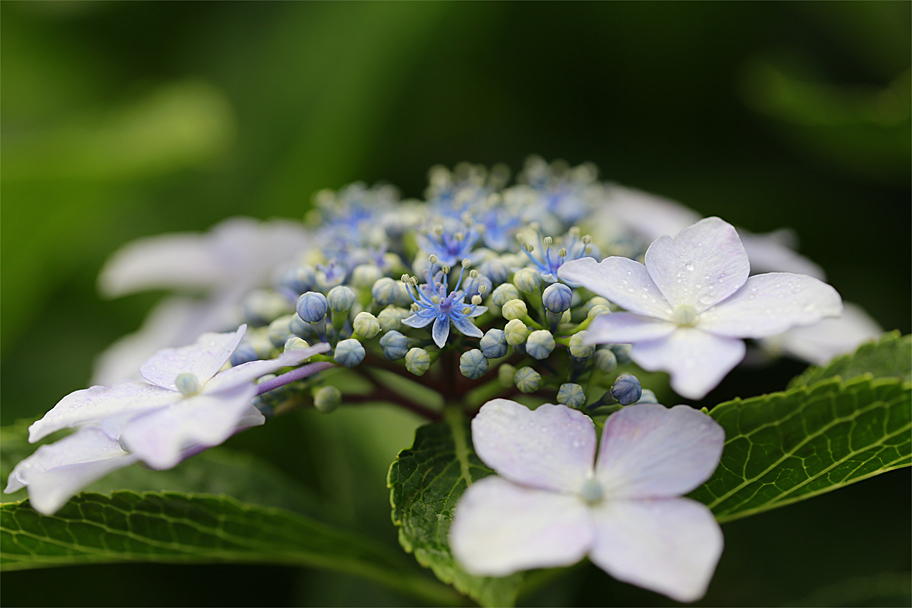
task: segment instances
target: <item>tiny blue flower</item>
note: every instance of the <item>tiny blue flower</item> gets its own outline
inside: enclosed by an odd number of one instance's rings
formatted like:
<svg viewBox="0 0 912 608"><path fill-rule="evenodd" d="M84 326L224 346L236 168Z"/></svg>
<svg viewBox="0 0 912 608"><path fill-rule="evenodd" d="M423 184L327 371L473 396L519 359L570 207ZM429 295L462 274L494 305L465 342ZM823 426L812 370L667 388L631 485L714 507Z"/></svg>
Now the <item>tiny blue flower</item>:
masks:
<svg viewBox="0 0 912 608"><path fill-rule="evenodd" d="M628 374L621 374L615 381L611 389L611 396L622 405L629 405L637 402L642 397L642 389L639 381L635 376Z"/></svg>
<svg viewBox="0 0 912 608"><path fill-rule="evenodd" d="M521 240L522 250L533 264L544 280L553 283L558 281L558 269L566 262L586 257L598 257L598 252L594 250L589 235L580 237L580 232L578 228L571 228L568 234L562 240L560 247L556 247L552 237L543 237L540 233L536 232L537 240L537 245L528 244Z"/></svg>
<svg viewBox="0 0 912 608"><path fill-rule="evenodd" d="M488 362L481 350L475 349L471 349L461 355L459 366L460 372L465 376L473 380L481 377L488 371Z"/></svg>
<svg viewBox="0 0 912 608"><path fill-rule="evenodd" d="M298 298L296 306L297 314L305 321L312 323L318 322L326 316L328 306L326 297L322 293L310 291L305 293Z"/></svg>
<svg viewBox="0 0 912 608"><path fill-rule="evenodd" d="M489 329L481 339L479 345L484 356L490 359L494 359L502 357L506 355L508 347L504 331L499 329Z"/></svg>
<svg viewBox="0 0 912 608"><path fill-rule="evenodd" d="M388 332L381 337L379 342L382 348L384 357L388 360L392 361L401 359L406 356L409 350L409 341L407 337L400 332L392 330Z"/></svg>
<svg viewBox="0 0 912 608"><path fill-rule="evenodd" d="M443 348L449 335L451 322L463 335L480 338L484 335L469 319L478 316L487 311L486 307L473 303L467 307L464 303L465 294L460 289L465 269L464 265L454 290L448 293L447 278L442 272L432 279L430 268L426 272L426 283L415 290L418 294L417 299L410 288L408 293L418 308L417 312L402 321L403 324L416 328L422 328L433 322L432 337L438 347Z"/></svg>
<svg viewBox="0 0 912 608"><path fill-rule="evenodd" d="M357 339L346 339L339 342L336 347L334 353L334 360L343 366L351 368L361 363L365 356L365 349Z"/></svg>
<svg viewBox="0 0 912 608"><path fill-rule="evenodd" d="M461 260L465 259L474 260L477 255L470 253L481 236L479 231L474 228L464 227L446 230L442 225L419 236L419 244L423 252L437 256L438 263L444 266L454 266Z"/></svg>

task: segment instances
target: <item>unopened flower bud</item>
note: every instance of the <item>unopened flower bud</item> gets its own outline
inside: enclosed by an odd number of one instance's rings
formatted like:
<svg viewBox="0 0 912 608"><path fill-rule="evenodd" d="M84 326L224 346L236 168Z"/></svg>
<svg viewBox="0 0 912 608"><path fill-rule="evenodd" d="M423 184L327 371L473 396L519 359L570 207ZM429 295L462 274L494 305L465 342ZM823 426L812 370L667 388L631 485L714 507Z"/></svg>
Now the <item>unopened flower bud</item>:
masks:
<svg viewBox="0 0 912 608"><path fill-rule="evenodd" d="M366 339L370 339L376 336L380 331L380 325L378 319L373 315L367 312L360 312L355 317L353 323L353 329L359 336Z"/></svg>
<svg viewBox="0 0 912 608"><path fill-rule="evenodd" d="M531 332L528 337L525 345L527 354L535 358L541 360L546 359L554 349L556 345L554 338L550 331L546 330L539 330Z"/></svg>
<svg viewBox="0 0 912 608"><path fill-rule="evenodd" d="M261 289L252 291L244 298L242 308L246 321L252 325L266 325L280 316L292 312L290 304L285 297L274 291Z"/></svg>
<svg viewBox="0 0 912 608"><path fill-rule="evenodd" d="M316 284L316 274L313 267L304 265L297 267L287 271L282 280L282 285L297 294L301 294L314 288Z"/></svg>
<svg viewBox="0 0 912 608"><path fill-rule="evenodd" d="M479 268L480 272L491 280L493 284L502 284L506 282L509 276L509 270L503 262L496 258L482 263Z"/></svg>
<svg viewBox="0 0 912 608"><path fill-rule="evenodd" d="M480 349L471 349L461 355L460 359L459 368L462 375L474 380L483 376L488 370L488 362Z"/></svg>
<svg viewBox="0 0 912 608"><path fill-rule="evenodd" d="M287 353L296 350L304 350L310 348L310 346L308 342L296 336L290 336L287 340L283 348L283 352Z"/></svg>
<svg viewBox="0 0 912 608"><path fill-rule="evenodd" d="M398 330L402 319L406 318L411 314L406 310L398 307L390 306L380 311L377 316L380 326L382 331L387 332Z"/></svg>
<svg viewBox="0 0 912 608"><path fill-rule="evenodd" d="M653 391L648 389L642 389L641 397L637 401L637 403L658 403L658 399Z"/></svg>
<svg viewBox="0 0 912 608"><path fill-rule="evenodd" d="M290 324L295 315L284 315L271 322L268 328L268 338L273 345L277 348L282 348L291 335Z"/></svg>
<svg viewBox="0 0 912 608"><path fill-rule="evenodd" d="M516 370L514 366L507 364L501 364L498 368L498 380L501 386L508 388L514 386L514 378Z"/></svg>
<svg viewBox="0 0 912 608"><path fill-rule="evenodd" d="M298 298L296 306L297 314L305 321L312 323L318 322L326 316L328 306L326 297L322 293L310 291L305 293Z"/></svg>
<svg viewBox="0 0 912 608"><path fill-rule="evenodd" d="M481 339L479 345L484 356L490 359L500 358L506 355L508 346L506 340L504 331L499 329L489 329Z"/></svg>
<svg viewBox="0 0 912 608"><path fill-rule="evenodd" d="M579 384L565 383L560 386L557 395L557 399L558 403L566 405L573 408L580 408L585 405L586 399L583 389Z"/></svg>
<svg viewBox="0 0 912 608"><path fill-rule="evenodd" d="M198 377L192 373L182 373L177 375L174 381L176 387L181 394L185 396L189 396L197 394L201 387Z"/></svg>
<svg viewBox="0 0 912 608"><path fill-rule="evenodd" d="M639 381L635 376L628 374L621 374L615 381L611 389L611 396L622 405L629 405L638 401L642 395L642 389Z"/></svg>
<svg viewBox="0 0 912 608"><path fill-rule="evenodd" d="M314 334L313 328L310 323L305 321L297 314L293 314L289 324L290 333L304 339L310 339Z"/></svg>
<svg viewBox="0 0 912 608"><path fill-rule="evenodd" d="M429 369L431 362L430 354L425 350L421 348L411 348L406 355L405 358L406 369L410 372L418 376L422 375Z"/></svg>
<svg viewBox="0 0 912 608"><path fill-rule="evenodd" d="M541 385L541 375L536 371L530 367L524 367L517 370L514 376L514 383L519 390L524 393L532 393L539 389Z"/></svg>
<svg viewBox="0 0 912 608"><path fill-rule="evenodd" d="M509 320L522 319L528 315L528 310L524 301L517 299L506 301L502 308L502 313L503 317Z"/></svg>
<svg viewBox="0 0 912 608"><path fill-rule="evenodd" d="M231 354L230 361L233 366L238 366L245 363L258 360L259 356L254 347L249 344L242 344Z"/></svg>
<svg viewBox="0 0 912 608"><path fill-rule="evenodd" d="M383 277L374 282L371 292L372 296L377 303L383 306L396 304L399 299L400 284L388 277Z"/></svg>
<svg viewBox="0 0 912 608"><path fill-rule="evenodd" d="M383 275L382 271L374 264L360 264L354 268L352 272L351 283L355 288L364 288L373 286Z"/></svg>
<svg viewBox="0 0 912 608"><path fill-rule="evenodd" d="M539 273L529 268L523 268L516 272L514 275L513 283L519 291L529 293L538 290L542 280Z"/></svg>
<svg viewBox="0 0 912 608"><path fill-rule="evenodd" d="M329 413L338 408L342 400L342 395L340 390L333 386L324 386L314 391L313 397L315 409L323 413Z"/></svg>
<svg viewBox="0 0 912 608"><path fill-rule="evenodd" d="M543 304L547 311L557 314L562 313L570 308L572 299L572 291L568 286L561 283L553 283L544 290L542 297Z"/></svg>
<svg viewBox="0 0 912 608"><path fill-rule="evenodd" d="M578 359L586 359L592 356L595 351L595 345L587 345L583 343L587 334L586 329L571 336L569 343L569 351L572 356Z"/></svg>
<svg viewBox="0 0 912 608"><path fill-rule="evenodd" d="M355 294L351 288L343 285L339 285L331 289L326 297L329 308L338 313L348 312L354 304L355 300Z"/></svg>
<svg viewBox="0 0 912 608"><path fill-rule="evenodd" d="M382 348L384 357L388 360L392 361L401 359L406 356L409 350L409 341L407 337L398 331L392 330L383 335L379 342Z"/></svg>
<svg viewBox="0 0 912 608"><path fill-rule="evenodd" d="M521 320L515 319L507 323L504 329L505 338L508 344L512 346L516 346L524 343L529 334L529 330Z"/></svg>
<svg viewBox="0 0 912 608"><path fill-rule="evenodd" d="M587 316L588 318L593 319L599 316L611 313L610 309L606 306L602 305L597 305L589 309Z"/></svg>
<svg viewBox="0 0 912 608"><path fill-rule="evenodd" d="M366 353L364 348L358 340L354 339L347 339L339 342L336 347L334 353L334 359L337 363L350 368L359 364L364 358Z"/></svg>
<svg viewBox="0 0 912 608"><path fill-rule="evenodd" d="M598 349L594 355L594 363L596 368L603 373L611 373L617 368L618 362L613 352L608 349Z"/></svg>
<svg viewBox="0 0 912 608"><path fill-rule="evenodd" d="M615 355L619 365L624 365L630 362L630 354L632 347L630 344L614 344L608 347Z"/></svg>
<svg viewBox="0 0 912 608"><path fill-rule="evenodd" d="M507 301L520 298L519 292L513 284L505 283L498 286L491 295L491 301L497 306L502 307Z"/></svg>

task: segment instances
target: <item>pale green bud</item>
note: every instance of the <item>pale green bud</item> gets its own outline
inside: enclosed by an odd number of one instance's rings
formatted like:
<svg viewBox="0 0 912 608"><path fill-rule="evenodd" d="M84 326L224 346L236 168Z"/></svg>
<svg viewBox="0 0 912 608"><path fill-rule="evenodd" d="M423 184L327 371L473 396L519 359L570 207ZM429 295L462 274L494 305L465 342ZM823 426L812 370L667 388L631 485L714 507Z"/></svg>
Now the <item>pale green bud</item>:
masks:
<svg viewBox="0 0 912 608"><path fill-rule="evenodd" d="M507 364L501 364L498 368L498 380L501 385L506 388L510 387L514 385L514 377L516 370L514 366Z"/></svg>
<svg viewBox="0 0 912 608"><path fill-rule="evenodd" d="M514 285L508 283L504 283L495 288L491 296L491 301L497 306L502 307L507 301L520 298L520 294Z"/></svg>
<svg viewBox="0 0 912 608"><path fill-rule="evenodd" d="M283 348L284 348L283 352L290 352L296 350L302 350L310 348L308 342L296 336L290 336L287 340Z"/></svg>
<svg viewBox="0 0 912 608"><path fill-rule="evenodd" d="M528 337L526 343L526 352L531 356L540 360L546 359L554 349L556 345L554 338L550 331L546 330L539 330L531 332Z"/></svg>
<svg viewBox="0 0 912 608"><path fill-rule="evenodd" d="M541 385L541 375L536 371L530 367L524 367L517 370L514 376L514 383L519 390L524 393L532 393L539 389Z"/></svg>
<svg viewBox="0 0 912 608"><path fill-rule="evenodd" d="M405 358L406 369L410 372L418 376L422 375L429 369L431 362L430 354L425 349L415 347L409 350Z"/></svg>
<svg viewBox="0 0 912 608"><path fill-rule="evenodd" d="M509 320L522 319L528 315L528 310L524 301L517 299L512 299L503 304L502 309L502 313L503 317Z"/></svg>
<svg viewBox="0 0 912 608"><path fill-rule="evenodd" d="M586 399L583 389L579 384L565 383L560 386L557 395L557 399L558 403L566 405L573 408L579 408L585 405Z"/></svg>
<svg viewBox="0 0 912 608"><path fill-rule="evenodd" d="M323 413L329 413L335 410L341 404L342 396L341 391L337 388L333 386L324 386L314 391L314 405L317 410Z"/></svg>
<svg viewBox="0 0 912 608"><path fill-rule="evenodd" d="M586 359L592 356L595 351L595 345L590 344L588 345L583 343L587 334L587 330L583 330L572 336L569 341L569 349L571 356L581 359Z"/></svg>
<svg viewBox="0 0 912 608"><path fill-rule="evenodd" d="M529 334L529 330L521 320L515 319L508 322L504 328L504 332L507 343L514 346L524 343Z"/></svg>
<svg viewBox="0 0 912 608"><path fill-rule="evenodd" d="M362 264L355 267L352 273L351 284L358 289L363 288L372 287L383 275L382 271L376 266L372 264Z"/></svg>
<svg viewBox="0 0 912 608"><path fill-rule="evenodd" d="M407 310L394 306L390 306L380 311L377 317L381 330L385 332L396 330L400 328L401 319L407 318L410 314Z"/></svg>
<svg viewBox="0 0 912 608"><path fill-rule="evenodd" d="M532 292L537 290L541 284L542 280L539 273L529 268L523 268L515 273L514 276L513 283L519 291L527 293Z"/></svg>
<svg viewBox="0 0 912 608"><path fill-rule="evenodd" d="M373 315L367 312L360 312L355 317L353 324L354 331L361 337L368 339L375 337L380 331L380 324L377 318Z"/></svg>

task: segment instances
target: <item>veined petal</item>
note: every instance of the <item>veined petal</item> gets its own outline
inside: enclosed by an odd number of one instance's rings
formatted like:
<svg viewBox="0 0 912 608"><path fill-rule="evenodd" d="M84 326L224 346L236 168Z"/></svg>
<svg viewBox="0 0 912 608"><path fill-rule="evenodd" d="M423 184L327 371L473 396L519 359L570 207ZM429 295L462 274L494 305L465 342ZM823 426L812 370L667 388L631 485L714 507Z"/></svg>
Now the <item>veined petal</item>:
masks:
<svg viewBox="0 0 912 608"><path fill-rule="evenodd" d="M470 313L467 316L472 318L480 316L487 312L488 308L485 306L476 306L476 308Z"/></svg>
<svg viewBox="0 0 912 608"><path fill-rule="evenodd" d="M656 500L607 500L593 509L596 540L589 557L594 563L617 579L664 594L680 602L691 602L703 597L723 548L722 532L712 513L704 505L685 498Z"/></svg>
<svg viewBox="0 0 912 608"><path fill-rule="evenodd" d="M584 340L585 344L606 344L633 343L667 337L677 329L677 325L671 322L629 313L612 313L598 316L591 324Z"/></svg>
<svg viewBox="0 0 912 608"><path fill-rule="evenodd" d="M665 320L671 320L672 308L647 271L644 265L624 257L610 257L598 262L591 258L586 257L564 263L558 270L558 275L562 280L571 281L586 288L633 313Z"/></svg>
<svg viewBox="0 0 912 608"><path fill-rule="evenodd" d="M645 254L645 264L650 276L671 306L692 305L698 313L720 302L738 290L746 281L750 270L748 258L737 232L732 226L718 218L713 217L702 220L678 233L675 237L663 236L652 243Z"/></svg>
<svg viewBox="0 0 912 608"><path fill-rule="evenodd" d="M710 477L718 465L725 440L725 433L721 426L707 415L686 405L680 405L669 409L660 404L644 403L623 408L609 417L605 425L595 473L602 487L607 500L618 498L663 498L680 496L696 488Z"/></svg>
<svg viewBox="0 0 912 608"><path fill-rule="evenodd" d="M742 360L746 351L743 340L714 335L695 328L679 328L666 338L637 343L631 348L631 358L644 369L650 371L662 370L670 374L672 388L682 396L693 399L700 399L716 386L728 372Z"/></svg>
<svg viewBox="0 0 912 608"><path fill-rule="evenodd" d="M27 485L31 504L39 513L51 515L76 493L96 480L119 468L130 465L138 459L123 450L116 439L111 438L99 429L92 427L86 427L52 444L39 447L36 452L18 464L11 473L5 493L11 493Z"/></svg>
<svg viewBox="0 0 912 608"><path fill-rule="evenodd" d="M481 338L484 335L482 331L470 321L468 317L461 317L451 319L453 324L464 336Z"/></svg>
<svg viewBox="0 0 912 608"><path fill-rule="evenodd" d="M140 369L141 376L151 383L176 391L175 378L181 373L190 373L196 376L201 385L205 384L228 360L246 333L246 325L241 325L235 333L206 333L200 336L193 345L176 348L163 349L151 357Z"/></svg>
<svg viewBox="0 0 912 608"><path fill-rule="evenodd" d="M121 435L123 445L151 467L158 469L166 469L174 466L182 460L182 451L196 445L212 446L220 444L231 435L248 412L251 401L257 392L253 383L229 391L221 392L215 395L201 394L185 398L167 408L160 409L132 419L125 427Z"/></svg>
<svg viewBox="0 0 912 608"><path fill-rule="evenodd" d="M504 576L521 570L572 565L584 557L592 545L594 529L588 507L576 496L556 493L517 485L505 479L492 476L476 482L466 490L457 506L450 532L450 545L456 559L465 570L475 575Z"/></svg>
<svg viewBox="0 0 912 608"><path fill-rule="evenodd" d="M480 459L502 476L514 482L547 490L571 493L578 492L592 472L596 446L596 434L594 424L588 416L562 405L544 404L533 411L521 404L505 399L494 399L483 406L472 422L472 437L475 450Z"/></svg>
<svg viewBox="0 0 912 608"><path fill-rule="evenodd" d="M722 336L749 338L763 338L781 333L793 327L813 324L827 317L840 316L843 308L841 298L833 287L809 276L786 273L771 273L750 277L745 285L731 297L701 314L698 319L698 328Z"/></svg>
<svg viewBox="0 0 912 608"><path fill-rule="evenodd" d="M610 183L606 188L606 192L608 200L605 206L610 218L623 224L633 232L652 241L664 235L673 236L683 229L695 223L701 219L699 214L677 202L652 194Z"/></svg>
<svg viewBox="0 0 912 608"><path fill-rule="evenodd" d="M844 306L843 315L838 318L828 318L812 325L792 329L782 334L763 340L764 348L774 351L783 351L817 365L824 365L836 356L853 352L862 344L880 335L883 331L879 324L864 311L860 306L846 302Z"/></svg>
<svg viewBox="0 0 912 608"><path fill-rule="evenodd" d="M141 413L151 409L163 407L180 399L180 393L143 382L125 380L108 387L97 386L73 392L65 397L41 419L29 426L29 441L33 443L60 429L100 423L103 419Z"/></svg>
<svg viewBox="0 0 912 608"><path fill-rule="evenodd" d="M436 319L436 312L432 311L431 315L421 314L426 311L423 310L416 314L414 314L400 321L405 325L416 328L422 328L426 326Z"/></svg>
<svg viewBox="0 0 912 608"><path fill-rule="evenodd" d="M217 391L231 390L243 384L252 382L259 377L275 372L283 367L294 366L311 356L329 351L332 346L327 343L319 343L309 348L287 352L272 360L263 360L251 361L222 371L215 375L203 388L203 392L211 394Z"/></svg>
<svg viewBox="0 0 912 608"><path fill-rule="evenodd" d="M450 329L450 320L448 316L444 315L438 315L434 323L432 331L432 336L434 341L439 348L443 348L446 344Z"/></svg>

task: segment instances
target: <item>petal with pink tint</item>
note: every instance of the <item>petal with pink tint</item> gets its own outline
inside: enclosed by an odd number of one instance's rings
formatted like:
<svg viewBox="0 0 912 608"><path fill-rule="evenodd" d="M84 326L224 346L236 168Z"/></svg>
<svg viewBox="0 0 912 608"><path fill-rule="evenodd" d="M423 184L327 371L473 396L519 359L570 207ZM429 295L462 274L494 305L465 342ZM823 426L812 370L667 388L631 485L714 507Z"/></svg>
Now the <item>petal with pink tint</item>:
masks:
<svg viewBox="0 0 912 608"><path fill-rule="evenodd" d="M670 409L660 404L645 403L625 407L608 418L604 428L595 473L608 500L619 498L661 498L679 496L695 489L710 477L718 465L725 440L724 429L709 416L686 405L680 405Z"/></svg>
<svg viewBox="0 0 912 608"><path fill-rule="evenodd" d="M475 483L467 489L459 502L449 534L450 546L457 561L468 573L489 576L505 576L522 570L573 565L584 557L592 545L594 529L588 507L576 496L520 486L502 478L491 476Z"/></svg>
<svg viewBox="0 0 912 608"><path fill-rule="evenodd" d="M532 411L524 405L505 399L496 399L486 403L472 421L472 437L474 448L480 459L502 476L514 482L538 488L563 492L578 492L593 469L596 445L596 432L592 420L582 413L563 406L545 404Z"/></svg>

